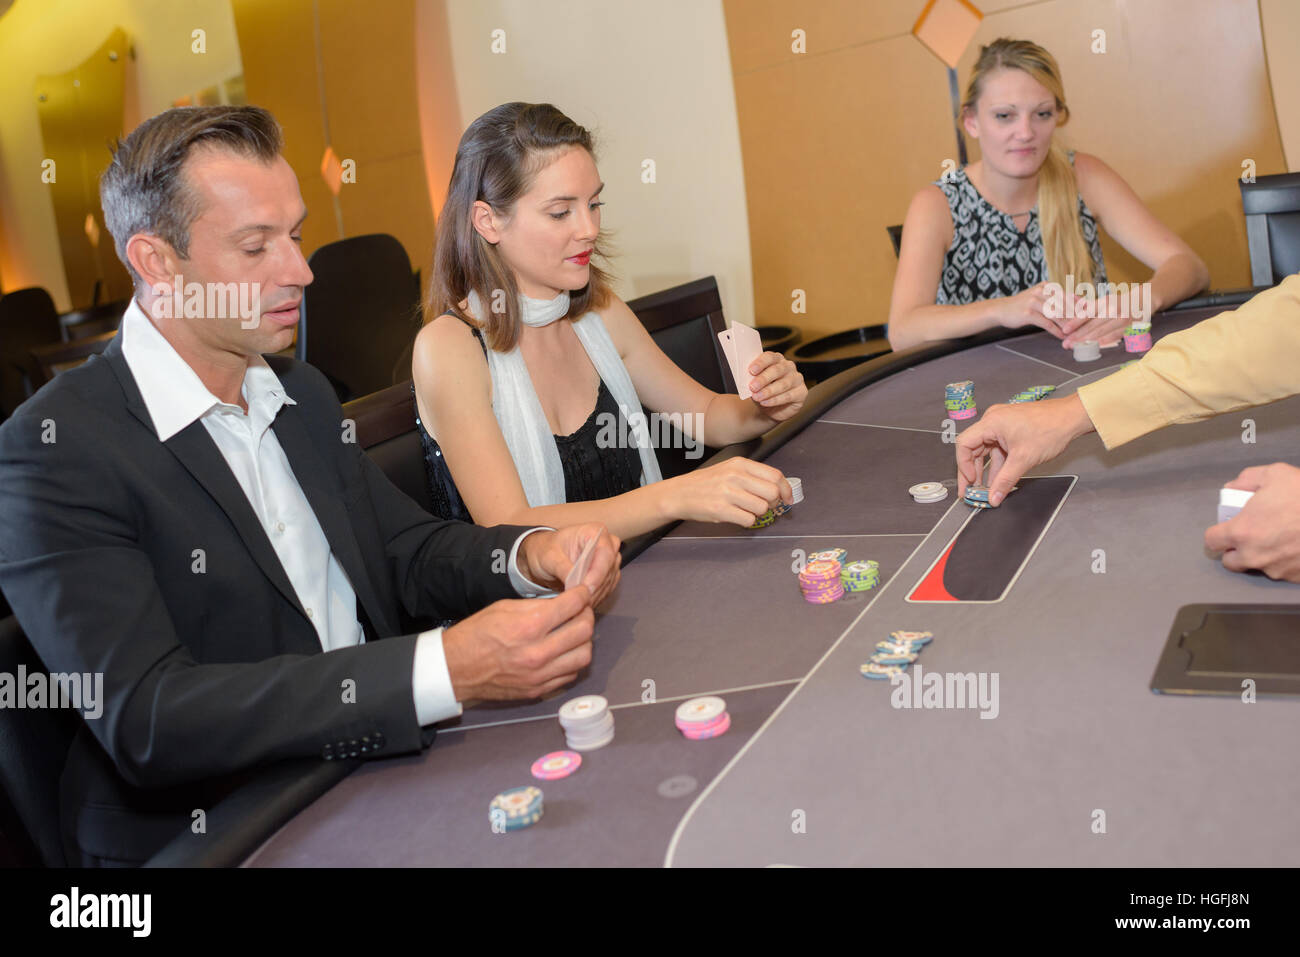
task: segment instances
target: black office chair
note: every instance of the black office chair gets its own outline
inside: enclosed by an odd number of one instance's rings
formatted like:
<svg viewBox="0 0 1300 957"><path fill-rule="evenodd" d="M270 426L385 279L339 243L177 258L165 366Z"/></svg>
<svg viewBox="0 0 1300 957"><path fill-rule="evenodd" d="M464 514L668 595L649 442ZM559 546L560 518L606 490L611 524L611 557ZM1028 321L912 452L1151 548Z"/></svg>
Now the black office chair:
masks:
<svg viewBox="0 0 1300 957"><path fill-rule="evenodd" d="M717 334L727 328L715 277L710 276L629 301L628 305L667 356L699 383L716 392L736 393L736 386ZM674 425L668 445L662 444L663 430L654 428L652 438L657 441L656 456L664 477L668 478L689 472L713 453L711 449L695 450L693 458L687 458L686 440Z"/></svg>
<svg viewBox="0 0 1300 957"><path fill-rule="evenodd" d="M901 239L903 226L900 224L886 227L887 232L897 258L901 254Z"/></svg>
<svg viewBox="0 0 1300 957"><path fill-rule="evenodd" d="M412 379L408 378L398 384L349 402L343 406L344 415L355 422L357 443L396 486L428 512L433 512L424 462L423 449L415 423L416 415L415 396L411 389Z"/></svg>
<svg viewBox="0 0 1300 957"><path fill-rule="evenodd" d="M320 369L331 381L342 402L387 388L394 383L395 365L419 331L420 303L419 285L401 242L387 234L372 234L338 241L318 248L308 260L316 280L305 289L295 355ZM401 378L410 377L409 367Z"/></svg>
<svg viewBox="0 0 1300 957"><path fill-rule="evenodd" d="M75 710L52 708L0 708L0 829L21 863L28 866L66 867L60 828L59 807L59 779L80 719ZM0 673L17 676L20 665L28 674L45 671L44 667L14 618L0 619Z"/></svg>
<svg viewBox="0 0 1300 957"><path fill-rule="evenodd" d="M61 328L57 311L47 291L39 287L30 287L9 293L0 298L0 420L6 418L27 398L35 391L29 366L31 349L38 346L61 341Z"/></svg>
<svg viewBox="0 0 1300 957"><path fill-rule="evenodd" d="M1257 287L1273 286L1289 275L1300 272L1300 172L1261 176L1253 183L1239 183L1246 223L1253 284Z"/></svg>

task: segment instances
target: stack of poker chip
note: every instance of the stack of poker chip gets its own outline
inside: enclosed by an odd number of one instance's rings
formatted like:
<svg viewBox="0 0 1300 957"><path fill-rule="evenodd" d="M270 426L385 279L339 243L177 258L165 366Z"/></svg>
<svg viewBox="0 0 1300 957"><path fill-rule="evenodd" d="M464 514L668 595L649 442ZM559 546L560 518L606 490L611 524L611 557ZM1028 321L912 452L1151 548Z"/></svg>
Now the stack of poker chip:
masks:
<svg viewBox="0 0 1300 957"><path fill-rule="evenodd" d="M774 509L768 509L766 512L756 518L754 523L747 528L751 529L759 529L767 527L773 524L778 516Z"/></svg>
<svg viewBox="0 0 1300 957"><path fill-rule="evenodd" d="M792 504L798 504L802 502L804 498L801 478L793 477L786 476L787 480L792 490Z"/></svg>
<svg viewBox="0 0 1300 957"><path fill-rule="evenodd" d="M923 649L933 638L932 633L917 631L896 631L891 633L889 639L878 642L869 661L860 666L860 671L865 678L876 680L888 680L903 673L910 664L915 661Z"/></svg>
<svg viewBox="0 0 1300 957"><path fill-rule="evenodd" d="M987 509L992 507L989 498L990 491L988 488L975 486L972 485L967 488L964 499L965 504L974 508L981 509Z"/></svg>
<svg viewBox="0 0 1300 957"><path fill-rule="evenodd" d="M585 695L567 701L560 707L559 720L566 733L566 742L572 751L590 751L606 746L614 739L614 719L606 699L599 695Z"/></svg>
<svg viewBox="0 0 1300 957"><path fill-rule="evenodd" d="M841 580L841 563L833 559L810 560L799 574L799 584L805 600L811 603L831 603L843 597L844 589Z"/></svg>
<svg viewBox="0 0 1300 957"><path fill-rule="evenodd" d="M544 809L543 791L535 786L524 786L510 789L495 796L490 803L489 818L494 832L500 833L520 830L530 826L541 819Z"/></svg>
<svg viewBox="0 0 1300 957"><path fill-rule="evenodd" d="M945 390L945 409L949 417L953 419L967 419L976 415L977 411L974 393L973 381L965 380L960 382L946 384Z"/></svg>
<svg viewBox="0 0 1300 957"><path fill-rule="evenodd" d="M1125 350L1131 353L1142 353L1147 351L1152 347L1151 326L1150 321L1138 321L1126 327L1123 334Z"/></svg>
<svg viewBox="0 0 1300 957"><path fill-rule="evenodd" d="M1055 390L1056 386L1046 385L1042 385L1031 387L1018 393L1008 401L1013 404L1037 401L1045 397Z"/></svg>
<svg viewBox="0 0 1300 957"><path fill-rule="evenodd" d="M845 592L859 592L873 589L879 585L879 565L877 561L871 560L860 560L851 562L842 566L841 573L841 583Z"/></svg>
<svg viewBox="0 0 1300 957"><path fill-rule="evenodd" d="M808 557L808 562L827 560L833 561L842 565L847 559L847 551L839 547L833 548L811 553Z"/></svg>
<svg viewBox="0 0 1300 957"><path fill-rule="evenodd" d="M555 751L537 759L531 767L531 772L534 777L541 780L556 780L564 778L575 772L581 766L582 760L581 755L573 751Z"/></svg>
<svg viewBox="0 0 1300 957"><path fill-rule="evenodd" d="M1080 362L1093 361L1099 359L1101 355L1100 346L1096 340L1088 340L1077 343L1073 348L1073 356L1075 360Z"/></svg>
<svg viewBox="0 0 1300 957"><path fill-rule="evenodd" d="M732 722L723 699L715 696L705 696L686 701L677 708L675 715L676 726L686 738L693 740L704 740L720 736L728 730Z"/></svg>
<svg viewBox="0 0 1300 957"><path fill-rule="evenodd" d="M915 501L922 504L938 502L948 498L948 489L939 482L924 482L910 487L908 491Z"/></svg>

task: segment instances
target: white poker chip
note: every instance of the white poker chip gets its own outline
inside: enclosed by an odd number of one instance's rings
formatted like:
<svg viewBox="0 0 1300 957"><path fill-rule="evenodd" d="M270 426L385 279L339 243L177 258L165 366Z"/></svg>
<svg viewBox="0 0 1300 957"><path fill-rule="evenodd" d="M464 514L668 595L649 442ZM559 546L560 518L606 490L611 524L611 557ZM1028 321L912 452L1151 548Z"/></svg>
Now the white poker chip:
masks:
<svg viewBox="0 0 1300 957"><path fill-rule="evenodd" d="M948 489L939 482L925 482L912 486L908 491L917 503L929 503L941 501L948 497Z"/></svg>
<svg viewBox="0 0 1300 957"><path fill-rule="evenodd" d="M1100 346L1098 342L1094 340L1088 340L1077 344L1073 347L1073 356L1076 361L1092 361L1100 358Z"/></svg>
<svg viewBox="0 0 1300 957"><path fill-rule="evenodd" d="M559 717L562 724L566 726L586 726L593 723L607 714L608 710L608 701L602 696L593 694L581 696L570 700L564 703L559 710Z"/></svg>
<svg viewBox="0 0 1300 957"><path fill-rule="evenodd" d="M676 718L680 721L693 724L710 722L717 719L726 709L725 701L721 697L711 696L694 698L682 703L676 710Z"/></svg>
<svg viewBox="0 0 1300 957"><path fill-rule="evenodd" d="M787 476L787 480L791 487L792 493L792 504L800 504L804 499L801 479Z"/></svg>
<svg viewBox="0 0 1300 957"><path fill-rule="evenodd" d="M576 742L571 738L567 741L571 750L585 752L598 749L607 745L613 741L615 733L611 730L607 735L601 738L590 741Z"/></svg>

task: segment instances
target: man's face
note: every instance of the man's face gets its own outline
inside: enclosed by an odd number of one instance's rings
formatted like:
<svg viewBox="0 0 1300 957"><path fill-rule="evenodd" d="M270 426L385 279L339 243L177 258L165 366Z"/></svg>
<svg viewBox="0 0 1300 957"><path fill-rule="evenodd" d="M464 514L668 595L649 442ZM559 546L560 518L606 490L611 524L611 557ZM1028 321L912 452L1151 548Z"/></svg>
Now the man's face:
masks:
<svg viewBox="0 0 1300 957"><path fill-rule="evenodd" d="M204 309L202 319L175 317L172 323L186 323L193 340L210 350L249 356L279 351L291 345L304 289L314 278L301 252L301 227L306 211L293 170L281 156L268 163L219 149L198 148L189 155L182 170L202 210L190 229L189 258L179 262L177 271L183 273L187 296L200 287L206 296L216 288L226 308Z"/></svg>

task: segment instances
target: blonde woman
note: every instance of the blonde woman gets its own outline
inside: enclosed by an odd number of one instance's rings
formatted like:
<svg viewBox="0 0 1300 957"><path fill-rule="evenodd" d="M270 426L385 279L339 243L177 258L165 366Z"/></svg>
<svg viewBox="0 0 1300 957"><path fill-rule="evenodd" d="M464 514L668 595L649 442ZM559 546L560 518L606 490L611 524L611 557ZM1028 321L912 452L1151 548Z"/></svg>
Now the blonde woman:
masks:
<svg viewBox="0 0 1300 957"><path fill-rule="evenodd" d="M1097 232L1100 226L1151 270L1151 312L1167 308L1208 286L1208 268L1186 243L1160 222L1116 172L1092 154L1067 152L1054 134L1070 118L1059 69L1052 55L1032 42L1001 38L982 48L960 114L966 132L980 143L981 159L917 192L906 215L889 316L889 340L896 351L930 340L967 336L991 328L1037 326L1061 339L1064 349L1089 339L1108 345L1120 340L1127 314L1097 299L1094 316L1067 315L1057 307L1046 283L1100 283L1108 279Z"/></svg>

